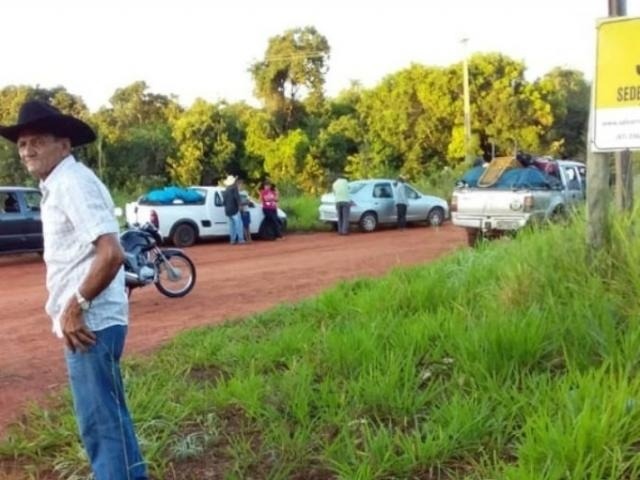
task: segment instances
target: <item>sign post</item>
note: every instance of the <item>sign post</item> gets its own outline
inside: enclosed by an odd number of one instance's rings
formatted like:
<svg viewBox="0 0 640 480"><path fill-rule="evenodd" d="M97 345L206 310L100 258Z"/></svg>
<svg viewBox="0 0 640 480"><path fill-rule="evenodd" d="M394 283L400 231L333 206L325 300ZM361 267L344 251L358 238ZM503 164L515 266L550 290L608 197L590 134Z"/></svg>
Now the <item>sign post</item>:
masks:
<svg viewBox="0 0 640 480"><path fill-rule="evenodd" d="M614 17L621 12L610 10L611 17L598 22L598 31L595 84L592 93L587 164L587 241L592 254L606 245L608 237L610 157L606 152L621 152L640 148L640 18ZM619 189L618 194L618 205L630 209L632 182L623 175L630 172L630 162L623 159L617 160ZM625 187L630 189L625 193Z"/></svg>
<svg viewBox="0 0 640 480"><path fill-rule="evenodd" d="M598 152L640 149L640 18L620 17L614 17L599 21L598 32L595 91L595 133L593 141L593 150Z"/></svg>

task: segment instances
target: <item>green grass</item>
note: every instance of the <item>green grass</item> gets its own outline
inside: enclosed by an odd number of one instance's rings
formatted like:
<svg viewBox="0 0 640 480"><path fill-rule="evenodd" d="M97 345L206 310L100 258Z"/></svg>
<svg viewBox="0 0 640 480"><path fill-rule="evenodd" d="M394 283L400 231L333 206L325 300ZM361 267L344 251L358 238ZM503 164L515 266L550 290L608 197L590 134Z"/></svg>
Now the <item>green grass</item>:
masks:
<svg viewBox="0 0 640 480"><path fill-rule="evenodd" d="M280 207L287 213L288 219L288 231L310 231L329 230L328 226L318 220L319 215L318 210L320 203L319 197L304 196L281 197Z"/></svg>
<svg viewBox="0 0 640 480"><path fill-rule="evenodd" d="M613 223L611 252L587 265L583 221L522 234L517 239L483 244L476 250L465 250L434 264L398 270L379 280L363 279L341 284L314 299L299 304L283 306L240 322L185 332L151 358L128 360L124 377L144 453L155 479L204 478L203 471L214 471L226 479L507 479L631 479L640 477L640 375L640 301L640 238L636 214ZM0 457L6 466L15 461L33 471L52 469L62 478L83 478L86 469L66 396L53 407L32 411L0 446Z"/></svg>

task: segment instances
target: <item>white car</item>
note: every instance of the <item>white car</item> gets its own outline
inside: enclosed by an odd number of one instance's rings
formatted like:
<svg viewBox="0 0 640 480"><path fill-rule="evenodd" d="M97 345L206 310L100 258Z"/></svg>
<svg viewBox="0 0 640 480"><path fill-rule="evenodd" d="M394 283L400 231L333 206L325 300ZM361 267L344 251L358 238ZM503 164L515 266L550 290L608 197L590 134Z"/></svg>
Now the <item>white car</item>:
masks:
<svg viewBox="0 0 640 480"><path fill-rule="evenodd" d="M141 199L137 202L127 203L125 207L126 220L128 225L139 224L150 222L156 226L163 239L168 239L175 245L179 247L187 247L192 245L198 240L229 235L228 219L225 214L222 194L225 187L213 186L195 186L190 188L202 195L202 200L195 203L186 203L181 200L175 200L169 204L152 204ZM261 231L261 226L264 216L260 202L249 197L245 192L241 192L241 196L245 196L250 201L249 208L251 216L250 233L259 235ZM278 216L284 229L286 227L287 217L284 211L278 208Z"/></svg>
<svg viewBox="0 0 640 480"><path fill-rule="evenodd" d="M363 231L368 232L374 231L381 224L393 224L397 222L397 216L395 204L395 180L387 179L369 179L349 182L349 191L351 199L350 222L358 224ZM433 226L440 226L449 216L449 208L447 202L443 199L422 193L409 184L405 184L406 195L408 200L407 213L407 222L424 222ZM335 198L331 192L321 196L321 204L319 208L319 217L321 221L334 224L338 223Z"/></svg>

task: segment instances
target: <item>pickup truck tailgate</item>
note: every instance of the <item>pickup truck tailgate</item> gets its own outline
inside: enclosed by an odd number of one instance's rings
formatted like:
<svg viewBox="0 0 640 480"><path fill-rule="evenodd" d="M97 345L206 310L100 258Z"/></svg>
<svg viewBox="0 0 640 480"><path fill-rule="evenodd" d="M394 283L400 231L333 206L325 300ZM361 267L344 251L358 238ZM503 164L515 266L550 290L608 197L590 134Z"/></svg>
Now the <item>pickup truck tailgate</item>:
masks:
<svg viewBox="0 0 640 480"><path fill-rule="evenodd" d="M456 192L457 200L457 212L461 215L476 215L483 216L489 214L493 216L498 215L507 215L514 214L517 209L522 206L524 193L509 190L477 189L472 190L463 190Z"/></svg>
<svg viewBox="0 0 640 480"><path fill-rule="evenodd" d="M150 221L150 215L151 207L142 205L140 205L136 202L132 202L125 205L125 215L127 224L131 225L136 224L143 224Z"/></svg>

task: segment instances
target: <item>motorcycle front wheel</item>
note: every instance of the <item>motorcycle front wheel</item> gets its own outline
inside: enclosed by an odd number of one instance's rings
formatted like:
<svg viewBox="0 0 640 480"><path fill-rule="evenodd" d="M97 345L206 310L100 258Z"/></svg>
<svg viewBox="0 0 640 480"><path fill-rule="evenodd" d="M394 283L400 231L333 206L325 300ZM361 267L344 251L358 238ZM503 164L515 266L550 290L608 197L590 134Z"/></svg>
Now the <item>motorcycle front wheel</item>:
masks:
<svg viewBox="0 0 640 480"><path fill-rule="evenodd" d="M189 293L195 284L196 278L196 270L192 261L184 254L180 252L165 254L166 261L160 260L157 265L158 269L158 275L155 284L156 288L163 294L168 297L175 298L182 297Z"/></svg>

